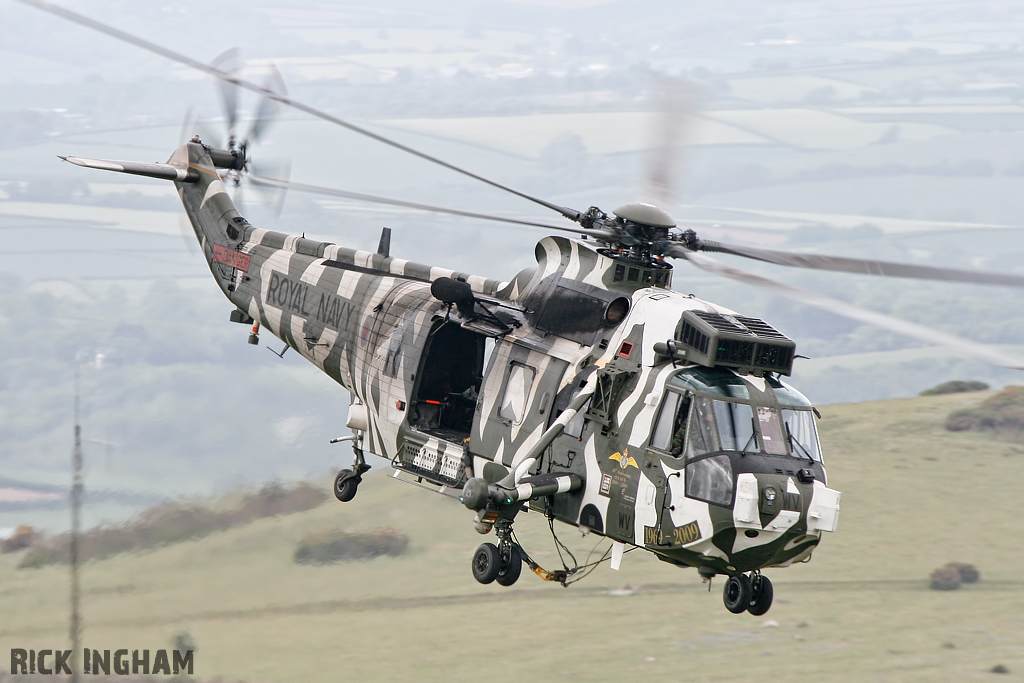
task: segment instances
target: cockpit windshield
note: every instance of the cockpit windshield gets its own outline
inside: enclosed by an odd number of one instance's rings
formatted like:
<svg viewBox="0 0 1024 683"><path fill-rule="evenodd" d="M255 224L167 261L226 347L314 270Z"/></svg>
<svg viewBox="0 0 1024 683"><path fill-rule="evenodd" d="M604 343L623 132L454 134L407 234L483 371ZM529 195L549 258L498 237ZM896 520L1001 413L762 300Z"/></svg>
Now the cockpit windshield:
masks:
<svg viewBox="0 0 1024 683"><path fill-rule="evenodd" d="M798 457L807 458L822 463L822 457L814 420L812 412L808 410L799 410L781 409L782 417L793 454Z"/></svg>
<svg viewBox="0 0 1024 683"><path fill-rule="evenodd" d="M723 450L747 451L758 450L755 436L752 407L750 405L713 400L712 403L717 425L720 444Z"/></svg>
<svg viewBox="0 0 1024 683"><path fill-rule="evenodd" d="M757 406L758 420L764 451L772 454L783 455L787 454L786 438L777 408L763 406Z"/></svg>
<svg viewBox="0 0 1024 683"><path fill-rule="evenodd" d="M810 402L797 391L773 378L766 384L772 389L760 397L745 386L743 379L730 372L709 368L688 368L671 378L651 439L651 447L690 461L710 453L725 451L760 452L822 462L822 457Z"/></svg>

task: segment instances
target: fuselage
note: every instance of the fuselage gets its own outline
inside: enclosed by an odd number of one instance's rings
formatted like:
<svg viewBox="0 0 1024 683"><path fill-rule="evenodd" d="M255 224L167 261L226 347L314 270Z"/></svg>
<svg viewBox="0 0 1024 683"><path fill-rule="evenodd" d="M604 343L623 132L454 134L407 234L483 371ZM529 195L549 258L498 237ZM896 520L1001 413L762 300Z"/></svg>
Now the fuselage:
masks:
<svg viewBox="0 0 1024 683"><path fill-rule="evenodd" d="M738 321L728 309L670 290L672 268L663 262L637 263L591 242L546 236L536 247L538 265L504 282L251 226L232 204L207 148L194 140L178 149L165 166L128 171L173 179L217 285L237 309L232 318L268 329L350 392L359 448L389 459L393 466L456 496L470 478L500 487L561 476L557 491L528 499L529 504L559 520L627 544L645 547L674 564L698 567L705 576L737 573L807 559L824 531L835 530L839 495L828 488L810 402L770 371L708 366L664 356L665 341L680 340L683 316L701 315L726 327ZM468 292L457 307L431 289L441 279ZM514 517L518 503L500 513Z"/></svg>

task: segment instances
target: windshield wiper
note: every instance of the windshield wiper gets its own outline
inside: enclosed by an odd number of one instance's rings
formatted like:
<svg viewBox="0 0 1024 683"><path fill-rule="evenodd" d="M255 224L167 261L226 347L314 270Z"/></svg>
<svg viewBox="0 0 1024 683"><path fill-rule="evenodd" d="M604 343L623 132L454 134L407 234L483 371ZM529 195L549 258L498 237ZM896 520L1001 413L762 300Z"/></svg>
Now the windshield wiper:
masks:
<svg viewBox="0 0 1024 683"><path fill-rule="evenodd" d="M753 442L756 446L757 425L756 424L755 418L751 417L751 434L744 446L741 450L746 453Z"/></svg>
<svg viewBox="0 0 1024 683"><path fill-rule="evenodd" d="M803 453L808 460L814 461L814 460L807 448L794 437L789 427L788 423L784 423L784 424L791 447L793 447L794 452L798 449L803 452Z"/></svg>

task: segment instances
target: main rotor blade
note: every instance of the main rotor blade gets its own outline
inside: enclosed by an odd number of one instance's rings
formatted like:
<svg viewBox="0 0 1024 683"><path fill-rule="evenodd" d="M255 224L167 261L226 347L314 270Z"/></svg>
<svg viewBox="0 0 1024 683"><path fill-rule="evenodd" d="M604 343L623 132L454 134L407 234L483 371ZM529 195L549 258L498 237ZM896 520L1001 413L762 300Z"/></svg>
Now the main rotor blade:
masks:
<svg viewBox="0 0 1024 683"><path fill-rule="evenodd" d="M512 224L587 235L603 240L613 239L613 234L598 230L560 226L469 211L456 209L337 189L250 174L246 177L255 184L270 187L276 187L304 192L347 198L355 200L432 212Z"/></svg>
<svg viewBox="0 0 1024 683"><path fill-rule="evenodd" d="M259 94L264 94L276 101L384 144L507 192L555 211L571 220L578 221L583 214L578 211L529 195L383 136L293 99L288 95L275 93L261 86L146 40L53 4L45 0L15 0L20 3L42 10L149 51Z"/></svg>
<svg viewBox="0 0 1024 683"><path fill-rule="evenodd" d="M640 194L641 200L665 208L671 207L675 198L679 168L678 157L684 141L685 125L694 106L695 94L692 86L680 79L669 77L660 77L654 86L655 112L648 148L644 181Z"/></svg>
<svg viewBox="0 0 1024 683"><path fill-rule="evenodd" d="M701 240L697 246L700 251L725 253L790 267L904 278L1024 287L1024 276L1012 274L909 264L876 260L790 252Z"/></svg>
<svg viewBox="0 0 1024 683"><path fill-rule="evenodd" d="M775 281L725 264L712 258L673 244L666 252L673 256L686 259L696 266L709 272L762 288L791 299L845 317L885 329L935 345L945 346L965 352L997 365L1013 369L1024 369L1024 360L1003 352L993 347L880 313L863 309L843 301Z"/></svg>

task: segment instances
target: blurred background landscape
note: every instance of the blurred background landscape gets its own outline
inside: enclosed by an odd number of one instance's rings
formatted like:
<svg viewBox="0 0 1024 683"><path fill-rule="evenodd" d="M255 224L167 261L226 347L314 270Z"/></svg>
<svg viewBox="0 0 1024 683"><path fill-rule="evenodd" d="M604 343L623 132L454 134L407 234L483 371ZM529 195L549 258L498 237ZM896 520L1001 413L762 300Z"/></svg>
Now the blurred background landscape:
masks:
<svg viewBox="0 0 1024 683"><path fill-rule="evenodd" d="M563 205L608 210L637 198L657 121L654 93L662 76L684 79L695 93L681 148L675 204L663 208L705 238L834 254L1021 273L1024 267L1024 3L990 0L891 3L871 0L681 2L677 0L468 0L280 3L275 0L135 4L125 0L66 0L63 5L205 62L236 45L246 59L244 75L258 81L272 62L279 68L292 96L496 180ZM204 133L225 129L210 78L11 0L0 0L0 415L0 529L27 523L52 533L67 528L74 371L80 369L86 474L85 525L118 521L170 497L219 495L272 480L320 479L352 460L347 446L327 443L343 433L349 395L296 355L274 356L281 344L264 334L262 348L245 344L248 329L228 323L229 306L182 235L180 204L170 183L87 171L59 161L57 154L161 162L194 131L182 129L189 110L205 117ZM819 405L905 398L947 380L981 380L994 388L1021 383L1020 374L775 297L677 264L674 287L767 321L795 340L802 355L791 381ZM392 254L505 280L532 263L538 231L290 192L278 217L247 193L244 212L256 225L373 250L382 226L393 228ZM285 111L253 157L290 160L292 180L472 210L551 220L532 205L295 111ZM1019 293L1003 288L791 271L742 264L771 277L984 343L1024 351L1024 316ZM862 447L836 438L825 446L828 466L874 482L848 457ZM470 580L464 556L476 543L465 518L456 555L460 587ZM1007 477L1019 476L1018 459L996 447ZM913 556L927 569L954 557ZM242 96L243 113L254 114L256 99ZM845 558L866 554L868 545L848 547ZM862 418L866 431L886 408ZM880 517L872 533L895 522ZM1023 626L1008 615L1002 629Z"/></svg>

